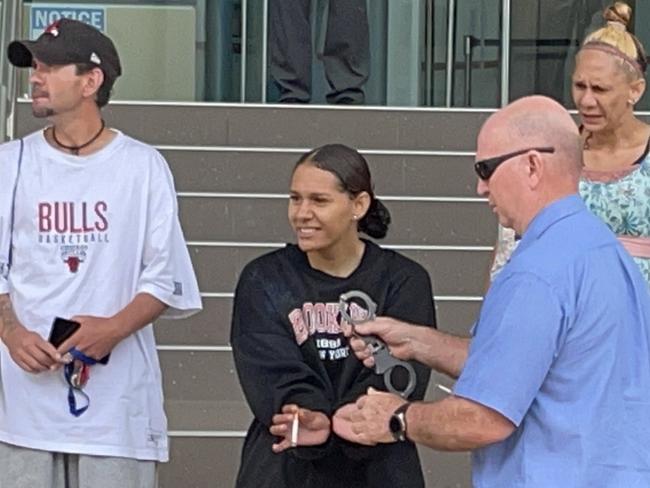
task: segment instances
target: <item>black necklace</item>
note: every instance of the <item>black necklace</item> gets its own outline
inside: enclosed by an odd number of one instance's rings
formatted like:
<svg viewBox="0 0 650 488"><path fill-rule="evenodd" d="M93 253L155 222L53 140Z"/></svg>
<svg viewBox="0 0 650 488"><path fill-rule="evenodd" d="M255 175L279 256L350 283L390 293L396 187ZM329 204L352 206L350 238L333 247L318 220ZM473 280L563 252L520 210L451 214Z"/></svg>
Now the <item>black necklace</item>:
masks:
<svg viewBox="0 0 650 488"><path fill-rule="evenodd" d="M72 146L66 145L62 143L57 139L54 126L52 126L52 136L55 143L62 148L68 150L74 155L79 155L79 151L93 143L100 136L103 131L105 127L105 121L101 118L101 126L98 132L89 140L85 143L77 146Z"/></svg>

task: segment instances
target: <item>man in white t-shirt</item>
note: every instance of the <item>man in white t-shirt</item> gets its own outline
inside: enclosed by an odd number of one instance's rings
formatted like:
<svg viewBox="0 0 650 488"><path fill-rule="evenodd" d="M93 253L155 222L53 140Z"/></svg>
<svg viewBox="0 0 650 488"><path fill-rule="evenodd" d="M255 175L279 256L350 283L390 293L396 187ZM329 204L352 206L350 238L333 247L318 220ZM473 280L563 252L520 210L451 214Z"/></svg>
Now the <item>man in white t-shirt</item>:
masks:
<svg viewBox="0 0 650 488"><path fill-rule="evenodd" d="M112 86L121 72L119 57L111 40L94 28L74 20L62 19L49 26L36 41L13 41L8 48L9 61L17 67L31 67L32 109L36 117L49 119L50 127L0 146L0 402L0 488L39 487L155 487L157 463L168 460L167 423L163 408L161 376L151 322L161 316L185 317L202 309L198 288L178 218L175 189L167 163L155 149L104 125L99 109L108 103ZM80 326L57 347L48 341L56 317L76 321Z"/></svg>

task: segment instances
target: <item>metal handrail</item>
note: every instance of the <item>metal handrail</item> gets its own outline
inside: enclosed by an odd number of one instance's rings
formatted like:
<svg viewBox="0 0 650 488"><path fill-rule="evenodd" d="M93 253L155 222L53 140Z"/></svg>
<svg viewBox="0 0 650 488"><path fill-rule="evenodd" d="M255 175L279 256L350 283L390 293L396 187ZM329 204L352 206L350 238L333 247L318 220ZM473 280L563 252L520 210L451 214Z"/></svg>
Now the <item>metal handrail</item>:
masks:
<svg viewBox="0 0 650 488"><path fill-rule="evenodd" d="M248 4L247 0L242 0L241 5L241 32L240 36L241 48L240 83L240 102L243 103L246 101L246 87L247 79L246 81L247 67L247 52L248 38L247 26L248 16L247 14Z"/></svg>
<svg viewBox="0 0 650 488"><path fill-rule="evenodd" d="M456 0L448 0L447 7L447 12L448 16L447 21L447 42L446 65L446 82L445 105L447 107L451 107L453 100L454 69L455 59L455 36L456 14Z"/></svg>
<svg viewBox="0 0 650 488"><path fill-rule="evenodd" d="M505 106L509 101L510 40L511 35L510 24L511 4L511 0L502 0L501 33L501 38L499 42L501 49L501 88L500 92L501 96L501 106ZM457 13L455 0L448 0L447 54L446 67L446 86L445 107L451 107L453 102L454 87L455 45L456 17ZM464 41L465 64L466 68L465 77L465 100L467 104L471 96L471 87L468 93L468 85L471 85L471 73L467 71L468 62L471 70L471 46L467 45L468 40L466 35Z"/></svg>
<svg viewBox="0 0 650 488"><path fill-rule="evenodd" d="M510 27L511 17L511 0L503 0L502 6L501 39L501 106L503 107L509 103L510 63L510 51L511 31Z"/></svg>
<svg viewBox="0 0 650 488"><path fill-rule="evenodd" d="M427 0L425 8L425 71L424 94L425 106L432 106L434 102L434 89L433 85L434 75L434 48L434 9L433 0Z"/></svg>
<svg viewBox="0 0 650 488"><path fill-rule="evenodd" d="M268 61L268 0L264 0L263 4L262 46L262 55L261 78L261 103L267 103L267 85L268 69L267 65Z"/></svg>
<svg viewBox="0 0 650 488"><path fill-rule="evenodd" d="M464 71L464 101L466 106L471 106L472 64L473 47L477 44L478 39L470 35L465 35L463 39L463 51L465 60Z"/></svg>

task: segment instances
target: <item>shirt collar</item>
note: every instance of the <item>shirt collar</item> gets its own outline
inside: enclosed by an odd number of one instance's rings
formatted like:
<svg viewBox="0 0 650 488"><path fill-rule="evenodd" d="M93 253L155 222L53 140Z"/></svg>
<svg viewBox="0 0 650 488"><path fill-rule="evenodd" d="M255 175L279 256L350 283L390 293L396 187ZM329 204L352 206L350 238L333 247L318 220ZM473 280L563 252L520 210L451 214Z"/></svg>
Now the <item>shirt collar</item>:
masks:
<svg viewBox="0 0 650 488"><path fill-rule="evenodd" d="M515 252L521 251L540 238L546 230L559 221L563 219L586 209L583 201L577 193L562 198L551 203L545 207L535 216L522 236L520 243Z"/></svg>

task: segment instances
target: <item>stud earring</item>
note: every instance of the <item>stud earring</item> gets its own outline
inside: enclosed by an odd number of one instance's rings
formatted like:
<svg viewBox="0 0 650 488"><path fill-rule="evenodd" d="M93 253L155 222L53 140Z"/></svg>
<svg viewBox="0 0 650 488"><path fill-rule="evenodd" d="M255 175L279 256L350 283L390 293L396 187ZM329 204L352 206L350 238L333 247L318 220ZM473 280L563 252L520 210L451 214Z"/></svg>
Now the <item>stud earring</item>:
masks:
<svg viewBox="0 0 650 488"><path fill-rule="evenodd" d="M354 214L356 215L353 215L353 220L358 220L358 215Z"/></svg>

